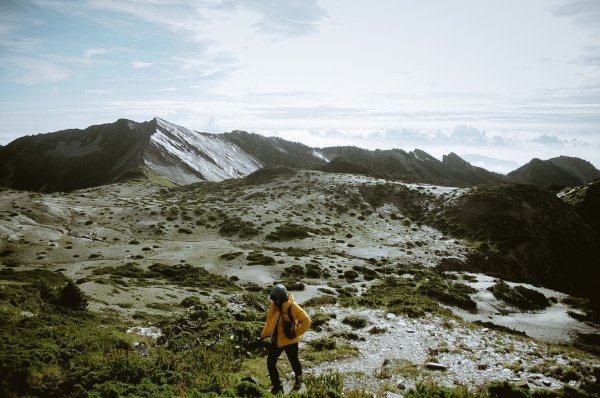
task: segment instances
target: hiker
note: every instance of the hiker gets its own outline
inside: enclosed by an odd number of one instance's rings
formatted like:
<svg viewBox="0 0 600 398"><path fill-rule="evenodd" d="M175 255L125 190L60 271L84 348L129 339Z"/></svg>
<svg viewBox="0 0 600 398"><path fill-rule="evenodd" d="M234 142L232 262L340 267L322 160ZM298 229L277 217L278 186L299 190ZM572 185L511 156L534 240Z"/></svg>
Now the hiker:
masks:
<svg viewBox="0 0 600 398"><path fill-rule="evenodd" d="M271 343L267 360L267 366L272 386L271 392L275 394L283 392L277 368L277 360L284 350L295 374L295 383L292 390L299 390L302 385L302 367L298 355L298 343L302 334L308 330L311 324L311 320L307 313L295 302L292 294L288 292L284 285L278 284L271 289L270 296L271 303L267 313L265 325L260 336L264 338L271 337Z"/></svg>

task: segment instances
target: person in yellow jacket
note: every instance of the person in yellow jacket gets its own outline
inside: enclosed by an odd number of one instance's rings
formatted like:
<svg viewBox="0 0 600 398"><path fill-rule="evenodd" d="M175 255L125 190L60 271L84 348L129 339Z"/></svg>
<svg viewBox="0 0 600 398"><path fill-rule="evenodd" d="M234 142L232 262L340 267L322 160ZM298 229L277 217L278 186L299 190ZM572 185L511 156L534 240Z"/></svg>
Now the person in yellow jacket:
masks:
<svg viewBox="0 0 600 398"><path fill-rule="evenodd" d="M293 387L294 390L299 390L302 385L302 367L298 355L298 343L302 335L310 328L311 320L307 313L303 310L301 306L295 302L292 294L288 292L284 285L278 284L271 289L270 296L271 303L267 313L265 325L260 336L264 338L271 337L271 344L267 360L267 366L272 386L272 394L283 392L283 390L277 369L277 361L284 350L291 365L295 375L295 383Z"/></svg>

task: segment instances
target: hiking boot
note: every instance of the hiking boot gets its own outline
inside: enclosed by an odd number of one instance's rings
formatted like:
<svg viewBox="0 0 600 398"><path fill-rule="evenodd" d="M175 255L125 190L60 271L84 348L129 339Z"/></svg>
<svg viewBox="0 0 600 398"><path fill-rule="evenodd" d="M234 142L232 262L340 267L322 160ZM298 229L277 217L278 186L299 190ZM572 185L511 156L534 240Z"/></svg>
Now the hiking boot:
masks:
<svg viewBox="0 0 600 398"><path fill-rule="evenodd" d="M283 387L280 385L276 386L273 386L271 389L271 394L275 395L279 394L283 394L284 392Z"/></svg>
<svg viewBox="0 0 600 398"><path fill-rule="evenodd" d="M301 389L302 387L302 378L300 375L298 378L297 376L294 384L292 388L293 391L297 391Z"/></svg>

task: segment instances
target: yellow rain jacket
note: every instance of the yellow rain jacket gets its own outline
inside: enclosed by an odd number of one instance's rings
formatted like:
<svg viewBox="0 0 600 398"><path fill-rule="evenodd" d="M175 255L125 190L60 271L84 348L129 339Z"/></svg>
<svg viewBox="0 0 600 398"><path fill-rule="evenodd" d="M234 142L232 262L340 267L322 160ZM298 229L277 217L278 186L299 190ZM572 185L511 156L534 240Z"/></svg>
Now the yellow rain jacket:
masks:
<svg viewBox="0 0 600 398"><path fill-rule="evenodd" d="M291 293L288 293L288 300L283 303L281 310L271 301L267 314L265 325L261 333L262 338L273 337L275 329L277 326L277 347L281 347L299 342L301 336L310 328L311 320L307 313L295 302ZM283 321L290 321L288 314L288 308L291 308L291 314L294 321L294 330L297 336L292 339L286 337L283 330Z"/></svg>

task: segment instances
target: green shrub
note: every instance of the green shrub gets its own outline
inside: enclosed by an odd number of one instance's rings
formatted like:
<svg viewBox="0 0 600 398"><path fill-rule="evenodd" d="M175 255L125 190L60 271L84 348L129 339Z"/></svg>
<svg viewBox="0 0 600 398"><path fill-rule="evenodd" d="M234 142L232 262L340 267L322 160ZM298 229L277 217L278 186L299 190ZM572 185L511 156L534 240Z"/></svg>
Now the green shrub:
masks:
<svg viewBox="0 0 600 398"><path fill-rule="evenodd" d="M138 385L115 381L109 381L99 384L94 385L91 391L89 391L87 396L90 398L100 398L128 396L133 396L143 398L173 398L177 397L176 392L172 386L168 385L158 385L146 378L143 378Z"/></svg>
<svg viewBox="0 0 600 398"><path fill-rule="evenodd" d="M370 335L371 334L383 334L387 332L387 329L385 328L383 328L375 326L369 330Z"/></svg>
<svg viewBox="0 0 600 398"><path fill-rule="evenodd" d="M497 382L491 384L487 386L487 390L490 398L526 398L530 397L529 391L518 387L511 383L505 382Z"/></svg>
<svg viewBox="0 0 600 398"><path fill-rule="evenodd" d="M307 256L312 253L315 249L311 249L297 248L289 247L286 249L284 249L284 251L288 256L293 257L302 257Z"/></svg>
<svg viewBox="0 0 600 398"><path fill-rule="evenodd" d="M58 304L64 307L76 310L81 310L87 308L87 300L85 296L78 286L72 281L68 281L66 285L61 289L58 299Z"/></svg>
<svg viewBox="0 0 600 398"><path fill-rule="evenodd" d="M338 373L324 373L318 376L306 376L305 383L307 387L306 396L309 397L338 398L343 396L343 377Z"/></svg>
<svg viewBox="0 0 600 398"><path fill-rule="evenodd" d="M353 332L336 332L331 336L338 338L342 338L347 340L356 341L365 341L366 339Z"/></svg>
<svg viewBox="0 0 600 398"><path fill-rule="evenodd" d="M265 237L269 240L280 241L284 241L296 239L303 239L309 237L312 231L307 227L300 225L292 223L286 223L276 227L275 231L274 231Z"/></svg>
<svg viewBox="0 0 600 398"><path fill-rule="evenodd" d="M249 265L274 265L276 262L274 258L269 256L264 255L262 252L256 250L251 252L247 255L247 260Z"/></svg>
<svg viewBox="0 0 600 398"><path fill-rule="evenodd" d="M219 225L219 233L223 236L230 237L236 235L240 236L242 238L254 237L260 232L252 222L242 220L240 217L227 218L223 223Z"/></svg>
<svg viewBox="0 0 600 398"><path fill-rule="evenodd" d="M317 260L312 260L313 262L306 264L305 269L306 267L306 277L311 278L317 279L322 278L327 278L331 276L330 272L328 270L323 268L319 263L315 262Z"/></svg>
<svg viewBox="0 0 600 398"><path fill-rule="evenodd" d="M363 274L363 278L368 281L374 280L375 279L379 277L379 273L375 270L364 266L354 266L353 269L355 271Z"/></svg>
<svg viewBox="0 0 600 398"><path fill-rule="evenodd" d="M148 272L144 275L149 278L163 278L174 284L182 286L201 287L205 288L207 287L218 288L224 290L232 290L236 288L235 284L225 277L211 273L201 267L195 267L188 264L168 265L156 263L148 267Z"/></svg>
<svg viewBox="0 0 600 398"><path fill-rule="evenodd" d="M357 316L351 315L350 316L346 316L341 322L350 326L354 329L358 329L363 328L367 326L368 322L367 318L361 316Z"/></svg>
<svg viewBox="0 0 600 398"><path fill-rule="evenodd" d="M440 278L430 278L421 282L421 283L417 290L421 293L429 297L437 299L446 304L456 306L465 310L474 311L476 310L476 304L470 296L470 294L475 293L477 290L466 285L459 283L449 281L445 281Z"/></svg>
<svg viewBox="0 0 600 398"><path fill-rule="evenodd" d="M236 396L240 397L251 398L255 398L264 397L269 395L266 391L256 384L251 382L245 381L241 381L236 388Z"/></svg>
<svg viewBox="0 0 600 398"><path fill-rule="evenodd" d="M256 292L247 292L242 294L242 299L246 306L251 309L262 312L264 312L268 309L269 301L266 295Z"/></svg>
<svg viewBox="0 0 600 398"><path fill-rule="evenodd" d="M305 271L303 267L299 265L295 264L285 268L284 269L281 276L286 277L300 277L300 278L305 276Z"/></svg>
<svg viewBox="0 0 600 398"><path fill-rule="evenodd" d="M321 338L309 341L308 344L315 349L319 351L328 350L332 350L336 348L337 346L336 340L330 337L323 337Z"/></svg>
<svg viewBox="0 0 600 398"><path fill-rule="evenodd" d="M562 299L561 302L572 307L577 309L585 313L585 316L581 318L585 321L600 324L600 300L589 299L569 296Z"/></svg>
<svg viewBox="0 0 600 398"><path fill-rule="evenodd" d="M331 319L335 319L337 315L330 313L325 313L319 312L314 315L311 318L312 321L311 326L312 329L319 331L321 330L322 326L326 325Z"/></svg>
<svg viewBox="0 0 600 398"><path fill-rule="evenodd" d="M203 301L197 297L193 296L192 296L185 298L180 304L180 306L184 308L196 307L205 306L204 301Z"/></svg>
<svg viewBox="0 0 600 398"><path fill-rule="evenodd" d="M546 296L534 290L526 288L522 286L516 286L512 288L505 282L499 279L495 284L487 289L492 292L496 298L503 300L520 308L527 310L539 310L548 307L550 303Z"/></svg>
<svg viewBox="0 0 600 398"><path fill-rule="evenodd" d="M466 387L462 386L452 388L444 387L433 384L428 384L420 383L415 386L415 388L408 391L404 396L406 398L476 398L482 396L480 395L469 392ZM502 396L506 398L511 398L511 396Z"/></svg>
<svg viewBox="0 0 600 398"><path fill-rule="evenodd" d="M219 256L219 258L230 261L238 257L244 253L242 252L228 252L230 253L225 253Z"/></svg>
<svg viewBox="0 0 600 398"><path fill-rule="evenodd" d="M317 307L325 305L331 305L336 304L338 300L335 296L331 296L327 295L329 296L320 296L314 297L308 300L304 303L304 306L309 307Z"/></svg>
<svg viewBox="0 0 600 398"><path fill-rule="evenodd" d="M475 290L465 285L445 278L442 274L430 269L406 266L402 266L394 271L401 277L388 276L373 285L360 297L351 296L342 298L342 302L347 305L355 305L379 308L383 307L396 314L404 314L410 317L420 317L430 313L446 316L453 316L449 310L440 305L440 303L457 306L469 310L476 308L476 304L469 296ZM411 275L411 278L404 278L405 274Z"/></svg>
<svg viewBox="0 0 600 398"><path fill-rule="evenodd" d="M106 274L130 278L143 278L148 276L144 270L138 266L138 264L134 262L129 262L125 264L117 267L107 267L95 268L91 271L93 275L102 275Z"/></svg>
<svg viewBox="0 0 600 398"><path fill-rule="evenodd" d="M356 271L352 270L346 270L343 274L344 279L353 280L359 277L359 275Z"/></svg>

